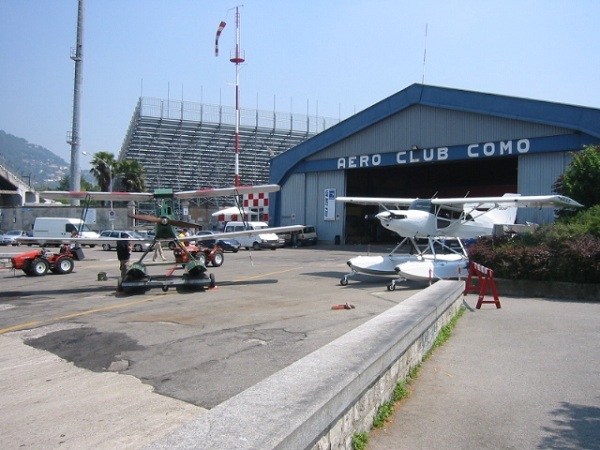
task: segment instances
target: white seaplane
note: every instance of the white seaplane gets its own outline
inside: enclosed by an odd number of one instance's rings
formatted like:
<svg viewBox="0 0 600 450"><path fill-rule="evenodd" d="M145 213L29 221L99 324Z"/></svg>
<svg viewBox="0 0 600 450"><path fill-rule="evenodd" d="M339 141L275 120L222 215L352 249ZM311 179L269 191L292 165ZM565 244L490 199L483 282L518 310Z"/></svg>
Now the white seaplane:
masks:
<svg viewBox="0 0 600 450"><path fill-rule="evenodd" d="M348 277L360 273L374 275L394 275L399 278L388 285L388 290L394 290L396 281L414 280L419 281L430 281L445 278L459 278L467 268L469 259L461 240L492 235L496 225L515 225L517 208L577 208L583 205L567 197L558 195L532 196L522 196L518 194L506 194L501 197L434 198L430 199L365 197L338 197L336 201L365 205L378 205L384 210L375 215L383 227L401 236L405 239L386 256L359 256L351 259L346 263L353 271L341 279L341 285L348 285ZM397 253L407 242L410 246L409 252ZM418 246L417 239L427 240L427 246Z"/></svg>

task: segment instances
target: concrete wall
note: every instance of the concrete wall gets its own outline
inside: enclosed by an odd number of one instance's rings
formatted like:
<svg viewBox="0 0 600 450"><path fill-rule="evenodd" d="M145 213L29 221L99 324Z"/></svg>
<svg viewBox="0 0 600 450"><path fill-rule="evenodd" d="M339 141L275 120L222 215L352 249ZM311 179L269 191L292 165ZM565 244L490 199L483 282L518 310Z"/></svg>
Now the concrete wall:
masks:
<svg viewBox="0 0 600 450"><path fill-rule="evenodd" d="M352 449L352 435L371 429L373 419L382 404L391 399L397 382L404 380L410 370L421 362L423 357L432 346L441 328L451 320L462 304L464 281L438 281L433 285L277 373L219 405L197 419L151 445L149 449L312 449Z"/></svg>

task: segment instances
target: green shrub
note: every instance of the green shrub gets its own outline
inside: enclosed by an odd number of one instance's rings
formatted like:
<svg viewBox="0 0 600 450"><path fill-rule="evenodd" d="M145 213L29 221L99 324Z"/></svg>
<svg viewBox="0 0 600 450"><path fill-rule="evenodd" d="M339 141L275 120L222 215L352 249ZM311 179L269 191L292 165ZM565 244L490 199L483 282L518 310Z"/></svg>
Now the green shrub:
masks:
<svg viewBox="0 0 600 450"><path fill-rule="evenodd" d="M497 278L548 281L559 281L579 283L600 283L600 241L595 233L600 229L600 207L595 207L576 216L569 221L541 227L533 233L512 237L494 238L488 237L480 239L468 249L470 259L493 270Z"/></svg>

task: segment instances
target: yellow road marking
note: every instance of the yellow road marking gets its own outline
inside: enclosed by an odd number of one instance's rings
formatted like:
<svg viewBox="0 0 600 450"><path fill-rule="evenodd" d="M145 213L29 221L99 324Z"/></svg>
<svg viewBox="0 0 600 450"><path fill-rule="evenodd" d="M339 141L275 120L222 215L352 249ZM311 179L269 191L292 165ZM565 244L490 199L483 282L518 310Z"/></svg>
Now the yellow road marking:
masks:
<svg viewBox="0 0 600 450"><path fill-rule="evenodd" d="M122 308L139 304L174 294L164 294L157 296L120 304L103 307L56 317L40 321L32 322L16 325L6 328L0 330L0 335L8 332L35 326L56 322L58 321L91 314L101 312Z"/></svg>
<svg viewBox="0 0 600 450"><path fill-rule="evenodd" d="M112 305L100 308L92 309L76 313L69 314L48 319L16 325L2 329L0 329L0 335L9 332L30 327L42 325L91 314L101 312L132 306L168 296L176 295L174 292L160 295L130 302L122 303L116 305ZM289 269L267 273L235 280L235 282L247 281L264 277L288 272L301 269L303 267L297 267Z"/></svg>
<svg viewBox="0 0 600 450"><path fill-rule="evenodd" d="M234 280L234 282L239 282L251 280L273 275L279 274L302 269L302 267L297 267L295 268L294 268L278 271L262 274L250 277L242 278L243 279Z"/></svg>

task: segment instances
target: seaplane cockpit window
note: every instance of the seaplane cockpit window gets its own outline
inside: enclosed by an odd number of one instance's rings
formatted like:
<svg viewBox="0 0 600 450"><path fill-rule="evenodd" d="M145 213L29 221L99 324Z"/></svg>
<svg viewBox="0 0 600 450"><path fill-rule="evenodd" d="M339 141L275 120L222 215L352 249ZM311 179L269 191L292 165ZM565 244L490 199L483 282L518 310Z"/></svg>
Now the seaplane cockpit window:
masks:
<svg viewBox="0 0 600 450"><path fill-rule="evenodd" d="M434 206L433 206L431 201L430 200L422 199L417 199L412 202L409 207L409 210L418 210L434 214Z"/></svg>

